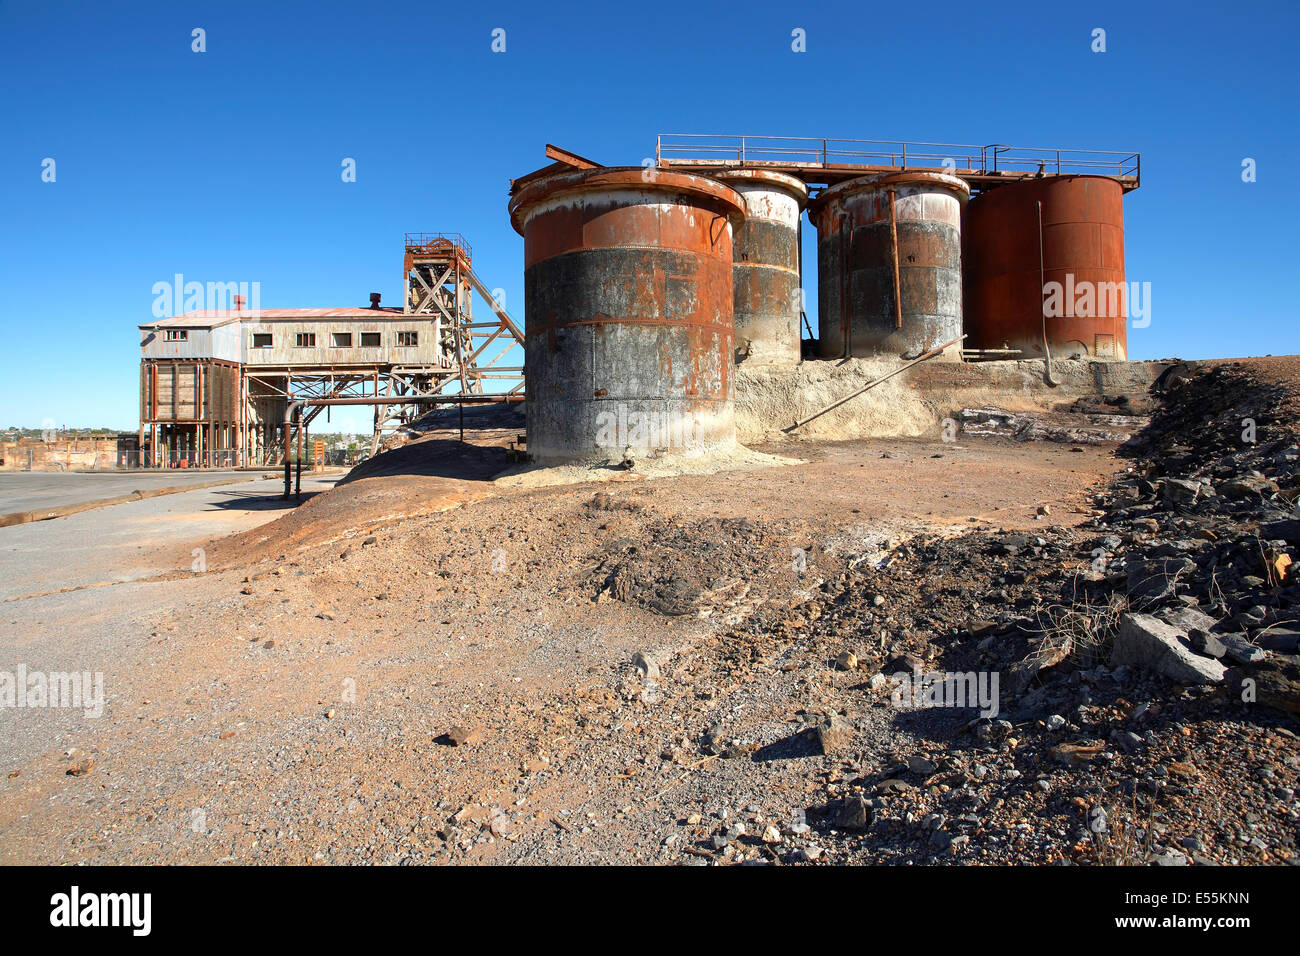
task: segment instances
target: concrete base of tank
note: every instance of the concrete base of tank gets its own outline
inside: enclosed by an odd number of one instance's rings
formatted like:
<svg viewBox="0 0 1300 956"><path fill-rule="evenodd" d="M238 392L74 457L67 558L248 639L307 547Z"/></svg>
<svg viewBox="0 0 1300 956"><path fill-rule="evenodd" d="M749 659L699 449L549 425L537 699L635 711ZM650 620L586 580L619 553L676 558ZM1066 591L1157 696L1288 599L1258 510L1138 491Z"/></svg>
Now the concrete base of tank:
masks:
<svg viewBox="0 0 1300 956"><path fill-rule="evenodd" d="M633 458L629 466L611 463L547 465L532 463L511 468L498 474L493 480L494 484L504 488L537 488L574 483L638 481L646 479L709 474L732 471L744 471L800 464L804 461L797 457L764 453L735 444L728 448L690 455L659 455L647 458Z"/></svg>
<svg viewBox="0 0 1300 956"><path fill-rule="evenodd" d="M739 364L734 377L737 438L745 445L779 441L828 441L884 437L940 436L943 420L964 408L992 406L1010 411L1050 412L1081 399L1144 394L1171 362L1102 362L1065 360L1052 363L1057 388L1045 384L1043 361L1005 361L974 363L931 362L920 364L788 434L783 429L905 364L900 358L807 361L791 369Z"/></svg>
<svg viewBox="0 0 1300 956"><path fill-rule="evenodd" d="M726 402L688 402L681 400L655 400L636 396L630 399L533 403L527 405L528 452L535 463L543 465L598 465L632 459L668 456L690 458L727 452L736 446L732 409ZM544 441L535 438L538 434L547 436Z"/></svg>

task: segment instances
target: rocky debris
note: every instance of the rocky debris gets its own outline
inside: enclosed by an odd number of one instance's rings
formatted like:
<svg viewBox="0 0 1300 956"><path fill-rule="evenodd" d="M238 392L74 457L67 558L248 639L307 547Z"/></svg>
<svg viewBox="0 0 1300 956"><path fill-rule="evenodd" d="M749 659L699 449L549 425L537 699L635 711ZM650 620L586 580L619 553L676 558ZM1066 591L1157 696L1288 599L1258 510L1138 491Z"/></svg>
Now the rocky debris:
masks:
<svg viewBox="0 0 1300 956"><path fill-rule="evenodd" d="M1054 417L1009 411L992 407L963 409L956 414L962 433L970 435L1007 437L1020 441L1047 441L1080 445L1118 444L1129 440L1136 431L1148 423L1148 419L1142 416L1082 412L1076 409L1070 409Z"/></svg>
<svg viewBox="0 0 1300 956"><path fill-rule="evenodd" d="M634 654L632 661L633 666L640 672L643 678L657 680L660 676L660 668L658 659L652 654L639 651Z"/></svg>
<svg viewBox="0 0 1300 956"><path fill-rule="evenodd" d="M1034 860L1168 865L1295 860L1300 820L1295 732L1276 723L1296 712L1300 674L1293 656L1300 633L1300 591L1295 580L1268 570L1292 554L1294 529L1272 523L1300 482L1295 437L1276 391L1239 370L1189 371L1182 381L1167 378L1168 403L1127 449L1132 466L1097 496L1094 517L1080 528L1044 527L1040 534L981 532L946 539L912 538L894 562L866 576L854 568L829 576L795 627L776 636L810 643L807 653L835 663L851 647L859 669L882 679L854 685L864 702L889 707L883 675L924 672L998 672L1003 678L997 717L969 716L953 730L934 731L926 751L870 759L871 741L854 738L842 717L817 726L820 759L834 763L821 801L807 812L826 829L816 849L883 862ZM1241 445L1241 418L1253 418L1270 440ZM794 839L789 862L812 861Z"/></svg>
<svg viewBox="0 0 1300 956"><path fill-rule="evenodd" d="M866 799L858 795L854 795L839 802L834 808L833 821L835 826L843 829L859 831L867 830L873 821L872 806Z"/></svg>
<svg viewBox="0 0 1300 956"><path fill-rule="evenodd" d="M638 511L643 507L641 503L626 497L615 496L605 492L597 492L586 506L598 511Z"/></svg>
<svg viewBox="0 0 1300 956"><path fill-rule="evenodd" d="M1196 571L1196 564L1185 557L1165 558L1161 557L1145 561L1137 561L1129 568L1126 580L1128 596L1133 604L1140 607L1150 607L1159 605L1176 596L1180 585L1188 576Z"/></svg>
<svg viewBox="0 0 1300 956"><path fill-rule="evenodd" d="M1217 620L1196 607L1181 605L1163 608L1157 616L1162 620L1187 634L1192 634L1197 632L1208 633L1218 624Z"/></svg>
<svg viewBox="0 0 1300 956"><path fill-rule="evenodd" d="M1266 540L1280 540L1285 542L1289 545L1300 545L1300 517L1265 521L1260 523L1260 537ZM1293 474L1297 469L1291 469Z"/></svg>
<svg viewBox="0 0 1300 956"><path fill-rule="evenodd" d="M847 751L852 745L854 737L854 727L849 721L835 714L818 724L816 729L817 739L823 754L828 755L835 755Z"/></svg>
<svg viewBox="0 0 1300 956"><path fill-rule="evenodd" d="M1270 628L1260 632L1256 636L1258 646L1266 650L1275 651L1286 654L1295 654L1300 647L1300 630L1285 628Z"/></svg>
<svg viewBox="0 0 1300 956"><path fill-rule="evenodd" d="M1149 615L1131 613L1122 615L1115 639L1110 663L1115 666L1124 665L1152 670L1174 681L1185 684L1209 684L1223 682L1224 665L1208 657L1200 656L1185 645L1186 635L1171 625Z"/></svg>
<svg viewBox="0 0 1300 956"><path fill-rule="evenodd" d="M1241 634L1226 634L1221 636L1220 642L1224 648L1226 657L1239 664L1247 664L1256 662L1264 659L1267 653L1264 649L1251 643Z"/></svg>
<svg viewBox="0 0 1300 956"><path fill-rule="evenodd" d="M1220 660L1235 665L1259 664L1270 655L1295 655L1296 643L1285 636L1300 626L1300 590L1291 572L1300 524L1294 509L1300 485L1300 450L1297 446L1296 397L1282 386L1262 381L1240 366L1226 365L1207 370L1186 369L1160 383L1166 399L1149 426L1125 448L1135 464L1098 502L1107 509L1093 524L1110 533L1094 565L1096 590L1107 588L1123 573L1125 595L1134 608L1153 613L1176 631L1174 644L1188 653L1158 653L1158 643L1148 639L1142 645L1156 655L1147 665L1177 671L1184 665L1205 671L1204 661ZM1135 638L1131 631L1124 634L1126 646ZM1284 682L1273 689L1284 694ZM1171 635L1163 633L1165 648Z"/></svg>
<svg viewBox="0 0 1300 956"><path fill-rule="evenodd" d="M1238 699L1248 703L1253 702L1294 714L1300 714L1300 660L1295 655L1263 657L1230 669L1226 675L1226 689L1230 699Z"/></svg>
<svg viewBox="0 0 1300 956"><path fill-rule="evenodd" d="M95 767L95 762L93 758L89 757L85 757L78 760L66 768L66 774L72 776L79 777L87 774Z"/></svg>
<svg viewBox="0 0 1300 956"><path fill-rule="evenodd" d="M232 774L230 793L258 813L230 837L240 858L295 863L313 852L332 862L670 862L700 864L1225 864L1294 862L1300 833L1300 762L1286 681L1297 594L1293 568L1276 577L1277 558L1295 553L1287 539L1258 534L1260 516L1288 520L1295 483L1283 428L1294 414L1260 415L1259 446L1240 447L1237 404L1205 400L1217 386L1191 374L1174 400L1197 411L1175 428L1162 415L1144 437L1162 447L1130 448L1129 469L1095 495L1092 519L1072 529L1041 521L1031 530L928 534L831 550L843 526L700 518L697 504L673 517L587 506L590 489L571 491L564 511L550 514L565 550L522 543L508 515L485 508L499 541L436 532L414 565L439 592L407 601L389 551L400 532L385 530L377 547L354 551L341 575L351 588L369 561L385 583L362 576L365 595L387 586L392 596L317 642L284 637L275 656L298 673L307 653L365 652L366 644L343 644L350 629L367 639L402 613L436 636L435 658L378 661L386 678L367 706L329 723L310 705L286 734L275 774ZM1123 615L1147 615L1174 630L1190 655L1198 638L1236 635L1268 653L1260 661L1233 665L1220 686L1182 685L1144 666L1113 663L1113 646ZM999 675L989 714L977 706L903 707L893 702L886 673ZM458 749L422 746L424 728L471 722L492 745ZM1130 568L1175 561L1176 587L1153 589L1142 607L1128 590ZM539 567L530 577L474 574L495 546ZM1234 476L1257 472L1279 489L1237 499L1226 493ZM1171 501L1160 482L1167 477L1209 481L1193 502ZM673 617L655 608L656 595L675 578L685 589L684 613ZM573 622L531 613L543 596L591 615ZM659 694L647 698L648 671L632 665L637 650L657 658ZM487 665L458 672L441 658L459 651ZM633 501L653 492L649 483L609 491ZM318 789L289 784L295 772L321 775ZM288 611L324 606L291 590ZM331 763L341 749L359 755L342 774ZM855 670L832 669L846 649L858 659ZM524 682L516 650L537 663ZM791 568L791 546L808 558L805 570ZM685 648L659 658L656 647ZM1024 500L1017 522L1036 505Z"/></svg>
<svg viewBox="0 0 1300 956"><path fill-rule="evenodd" d="M660 519L628 525L626 536L612 535L594 556L595 568L587 576L587 586L593 589L597 601L611 599L637 605L665 617L692 615L707 617L720 607L727 608L743 600L744 581L774 575L782 568L787 579L801 573L794 570L788 545L782 557L778 549L788 534L780 525L762 525L744 518L710 519L694 522Z"/></svg>
<svg viewBox="0 0 1300 956"><path fill-rule="evenodd" d="M1213 489L1205 482L1173 478L1167 478L1161 484L1164 497L1167 501L1180 505L1188 505L1193 504L1203 496L1210 497L1213 493Z"/></svg>
<svg viewBox="0 0 1300 956"><path fill-rule="evenodd" d="M462 725L454 725L438 740L454 747L468 746L477 743L481 740L481 733L478 729Z"/></svg>
<svg viewBox="0 0 1300 956"><path fill-rule="evenodd" d="M1193 631L1189 637L1189 644L1196 653L1219 660L1223 659L1227 653L1227 647L1217 636L1203 631Z"/></svg>

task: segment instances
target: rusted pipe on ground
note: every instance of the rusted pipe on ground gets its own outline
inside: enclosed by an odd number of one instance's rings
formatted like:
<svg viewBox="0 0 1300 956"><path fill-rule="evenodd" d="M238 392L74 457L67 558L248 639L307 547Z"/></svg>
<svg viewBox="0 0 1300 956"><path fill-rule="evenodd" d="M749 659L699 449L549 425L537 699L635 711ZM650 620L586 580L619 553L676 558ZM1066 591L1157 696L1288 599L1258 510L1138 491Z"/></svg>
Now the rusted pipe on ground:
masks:
<svg viewBox="0 0 1300 956"><path fill-rule="evenodd" d="M782 431L788 434L799 428L829 411L834 409L908 369L940 354L950 347L964 340L968 336L964 334L958 338L937 347L896 370L868 384L848 395L822 408L806 418L797 421L791 426Z"/></svg>

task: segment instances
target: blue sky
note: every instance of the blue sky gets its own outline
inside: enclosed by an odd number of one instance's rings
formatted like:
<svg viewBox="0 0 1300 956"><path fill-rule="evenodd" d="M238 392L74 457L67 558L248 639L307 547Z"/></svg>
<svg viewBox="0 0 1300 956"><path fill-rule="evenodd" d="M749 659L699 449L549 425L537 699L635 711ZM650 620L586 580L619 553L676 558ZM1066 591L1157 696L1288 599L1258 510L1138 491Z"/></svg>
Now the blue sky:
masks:
<svg viewBox="0 0 1300 956"><path fill-rule="evenodd" d="M400 303L402 233L459 230L473 243L476 270L523 320L522 244L505 215L509 179L545 164L544 143L553 142L608 164L635 164L652 154L658 132L732 133L1097 148L1142 152L1143 186L1125 200L1128 279L1152 283L1152 325L1128 332L1131 358L1300 353L1300 322L1286 276L1297 274L1295 229L1300 203L1288 166L1300 152L1294 41L1300 21L1295 5L999 3L980 11L960 4L890 11L864 3L498 3L447 6L422 3L73 3L0 1L0 321L6 334L0 388L0 425L136 426L139 323L150 319L154 284L179 272L199 281L259 281L263 307L364 305L371 290ZM342 158L356 158L357 182L341 182ZM807 30L807 53L791 52L794 28ZM191 52L193 28L206 30L207 52ZM1105 54L1089 49L1097 26L1107 30ZM506 53L490 50L494 28L506 30ZM56 160L56 182L41 182L42 160ZM1242 182L1241 162L1257 161L1257 182ZM804 263L816 263L808 227Z"/></svg>

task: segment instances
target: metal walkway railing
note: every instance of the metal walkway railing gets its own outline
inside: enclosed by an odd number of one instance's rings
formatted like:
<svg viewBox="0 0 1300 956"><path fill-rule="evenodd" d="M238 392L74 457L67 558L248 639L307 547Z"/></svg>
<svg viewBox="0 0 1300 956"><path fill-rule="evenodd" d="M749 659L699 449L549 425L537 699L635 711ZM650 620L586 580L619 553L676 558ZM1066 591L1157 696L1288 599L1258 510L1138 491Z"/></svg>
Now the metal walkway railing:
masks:
<svg viewBox="0 0 1300 956"><path fill-rule="evenodd" d="M985 175L1008 172L1106 175L1140 180L1140 153L1130 152L1072 149L1053 147L1023 147L1004 144L978 145L848 139L831 139L713 134L658 134L656 145L657 163L689 164L693 161L710 164L730 163L819 167L844 165L887 166L902 168L953 168Z"/></svg>

